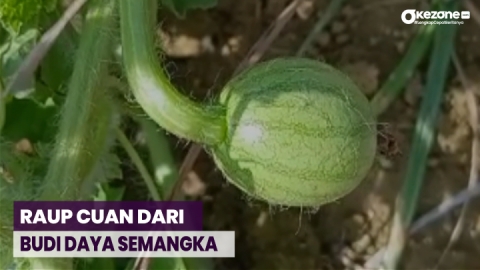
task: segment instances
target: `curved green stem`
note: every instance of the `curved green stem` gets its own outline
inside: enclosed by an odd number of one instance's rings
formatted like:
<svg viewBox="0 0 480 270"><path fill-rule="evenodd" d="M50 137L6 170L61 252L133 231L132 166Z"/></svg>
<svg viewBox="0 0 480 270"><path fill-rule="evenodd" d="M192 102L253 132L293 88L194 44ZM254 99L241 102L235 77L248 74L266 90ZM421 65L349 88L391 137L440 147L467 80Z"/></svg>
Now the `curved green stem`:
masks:
<svg viewBox="0 0 480 270"><path fill-rule="evenodd" d="M182 138L209 145L217 144L223 140L226 131L225 114L222 107L210 106L203 104L198 104L176 90L169 80L158 61L154 45L154 28L156 21L157 0L120 0L120 16L122 51L124 66L127 78L132 91L137 101L153 120L168 131Z"/></svg>

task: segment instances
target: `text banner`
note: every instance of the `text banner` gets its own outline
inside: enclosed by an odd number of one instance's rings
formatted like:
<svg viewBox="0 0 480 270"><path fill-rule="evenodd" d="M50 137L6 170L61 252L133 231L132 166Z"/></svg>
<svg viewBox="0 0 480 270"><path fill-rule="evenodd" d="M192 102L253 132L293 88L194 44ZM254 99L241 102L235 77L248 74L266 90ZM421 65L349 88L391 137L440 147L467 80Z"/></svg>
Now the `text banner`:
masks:
<svg viewBox="0 0 480 270"><path fill-rule="evenodd" d="M14 235L14 257L18 258L39 257L75 257L79 258L110 257L195 257L199 258L203 257L216 258L235 256L235 231L165 231L161 232L131 231L81 231L71 232L49 231L40 232L36 231L16 231Z"/></svg>
<svg viewBox="0 0 480 270"><path fill-rule="evenodd" d="M183 202L81 202L26 202L18 201L14 203L14 231L201 231L203 228L203 221L202 217L203 211L202 203L193 201Z"/></svg>

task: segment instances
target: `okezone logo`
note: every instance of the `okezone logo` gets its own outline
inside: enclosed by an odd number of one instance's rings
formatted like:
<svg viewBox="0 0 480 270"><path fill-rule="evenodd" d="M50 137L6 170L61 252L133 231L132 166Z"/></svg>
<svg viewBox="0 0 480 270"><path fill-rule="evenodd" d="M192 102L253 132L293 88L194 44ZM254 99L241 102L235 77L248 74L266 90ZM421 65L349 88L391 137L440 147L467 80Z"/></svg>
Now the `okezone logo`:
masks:
<svg viewBox="0 0 480 270"><path fill-rule="evenodd" d="M414 9L409 9L402 12L401 17L402 21L406 24L414 24L412 23L419 24L461 24L465 23L461 20L470 19L470 11L464 11L460 12L456 11L452 12L453 11L418 11Z"/></svg>

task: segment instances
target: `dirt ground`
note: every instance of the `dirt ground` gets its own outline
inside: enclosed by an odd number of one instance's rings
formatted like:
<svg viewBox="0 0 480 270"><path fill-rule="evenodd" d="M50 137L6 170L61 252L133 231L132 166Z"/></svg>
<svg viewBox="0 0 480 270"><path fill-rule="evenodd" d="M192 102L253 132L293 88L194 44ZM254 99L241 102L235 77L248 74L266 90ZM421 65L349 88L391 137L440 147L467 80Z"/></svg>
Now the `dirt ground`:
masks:
<svg viewBox="0 0 480 270"><path fill-rule="evenodd" d="M237 234L236 258L217 261L219 269L357 269L374 253L387 242L393 202L403 179L426 70L426 63L423 63L405 92L380 119L394 130L402 155L390 160L379 156L369 175L356 190L338 202L323 206L315 213L301 212L297 209L272 209L262 203L248 200L235 188L227 183L206 154L202 153L194 169L205 189L198 197L205 201L205 225L207 230L235 230ZM159 32L166 40L165 51L170 72L176 85L194 92L189 94L199 99L204 99L219 92L253 44L290 2L286 0L219 0L219 5L212 10L190 12L184 21L165 12ZM427 1L400 0L392 1L350 0L326 33L320 35L308 57L324 60L347 71L361 86L370 97L400 60L416 28L402 23L399 17L402 11L409 8L423 9ZM471 134L469 127L465 93L455 78L455 72L451 72L439 122L435 145L431 154L417 214L421 215L467 185L470 164ZM447 244L459 213L455 212L410 239L405 259L405 269L433 269ZM263 59L294 54L318 18L318 11L326 8L328 0L305 0ZM438 269L480 269L480 201L472 202L463 234ZM460 26L457 38L457 51L471 79L477 79L480 86L480 27L471 19ZM176 150L180 162L186 151L184 145L179 145Z"/></svg>

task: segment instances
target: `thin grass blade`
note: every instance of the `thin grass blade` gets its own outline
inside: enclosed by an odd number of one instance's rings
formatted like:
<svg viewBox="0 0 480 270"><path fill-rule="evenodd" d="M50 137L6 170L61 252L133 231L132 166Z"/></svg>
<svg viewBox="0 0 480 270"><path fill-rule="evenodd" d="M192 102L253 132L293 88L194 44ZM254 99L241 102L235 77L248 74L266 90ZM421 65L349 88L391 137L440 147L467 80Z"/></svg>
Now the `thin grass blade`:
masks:
<svg viewBox="0 0 480 270"><path fill-rule="evenodd" d="M175 183L178 178L178 169L175 163L168 139L164 130L160 128L152 121L148 119L138 119L145 134L146 142L154 172L154 176L155 182L161 192L162 199L168 198L172 191L175 187ZM198 258L152 258L148 269L188 270L206 270L213 269L213 263L210 259ZM185 196L181 196L176 198L183 201Z"/></svg>
<svg viewBox="0 0 480 270"><path fill-rule="evenodd" d="M162 199L167 198L175 184L175 182L178 178L178 169L174 161L172 152L170 148L170 144L164 131L157 125L149 119L143 118L139 120L144 133L151 163L154 171L154 179L156 184L161 191L161 195Z"/></svg>
<svg viewBox="0 0 480 270"><path fill-rule="evenodd" d="M433 35L436 25L421 25L408 50L398 65L375 95L371 101L372 108L377 116L383 113L388 107L398 96L404 88L413 74L415 69L425 56L433 38Z"/></svg>
<svg viewBox="0 0 480 270"><path fill-rule="evenodd" d="M454 24L443 24L437 26L434 38L434 46L429 65L427 76L427 82L425 88L425 95L423 99L415 128L411 154L408 161L404 184L400 193L397 198L396 206L396 210L389 242L383 261L383 266L387 269L396 269L406 243L408 234L408 229L414 216L425 173L428 156L433 145L436 121L438 116L451 60L451 56L454 49L454 40L458 26ZM458 1L444 1L441 10L450 11L455 11L458 5Z"/></svg>
<svg viewBox="0 0 480 270"><path fill-rule="evenodd" d="M331 0L331 1L324 13L322 9L319 14L320 18L314 26L298 50L295 56L302 56L306 54L311 47L315 39L325 28L335 17L340 11L342 6L347 0Z"/></svg>

